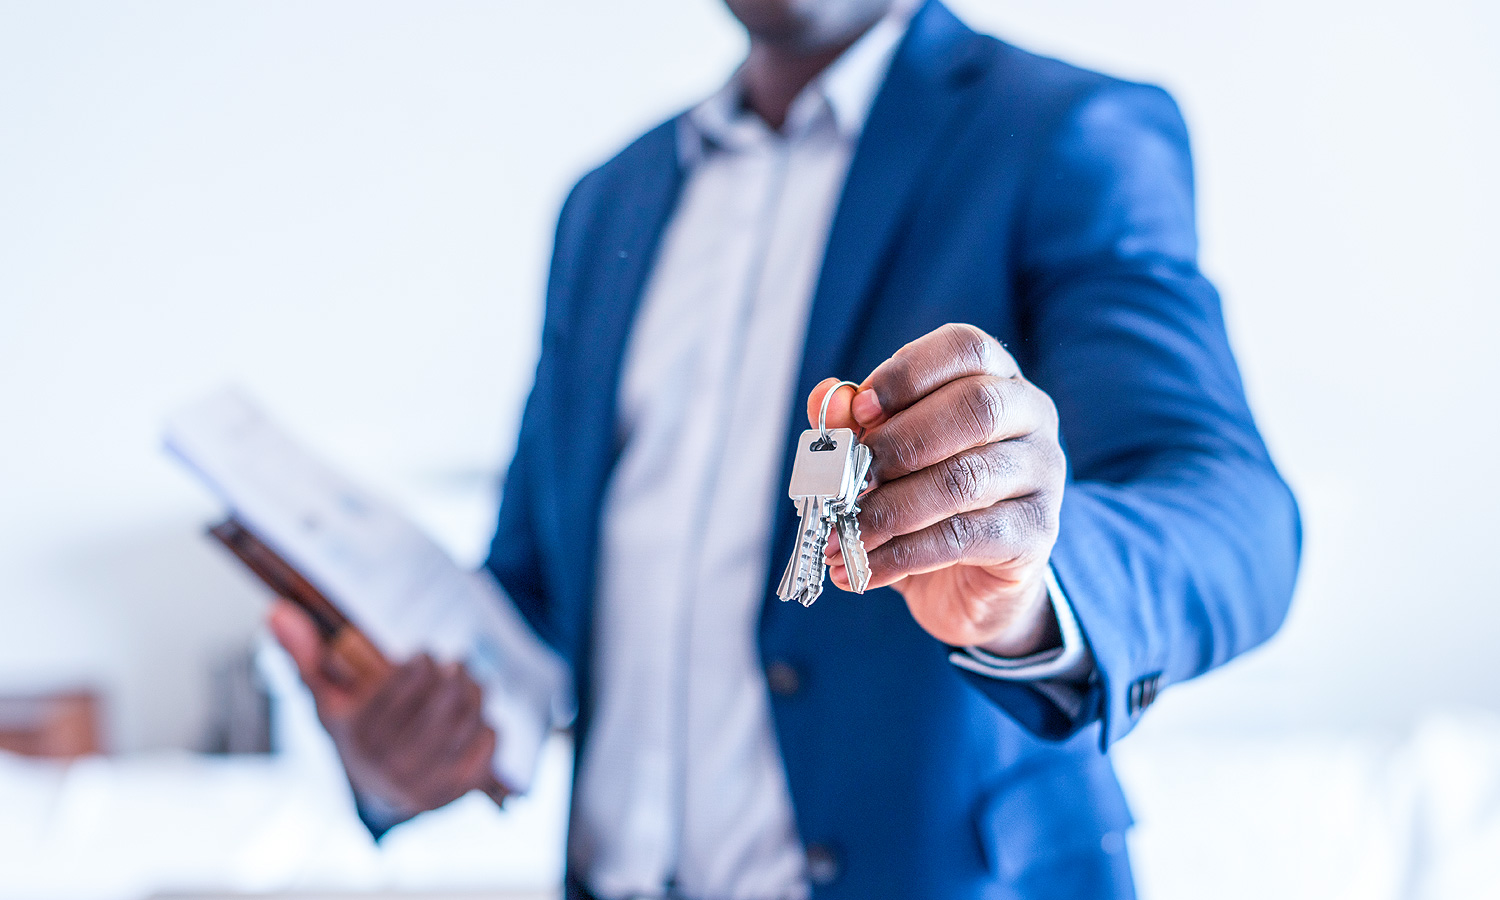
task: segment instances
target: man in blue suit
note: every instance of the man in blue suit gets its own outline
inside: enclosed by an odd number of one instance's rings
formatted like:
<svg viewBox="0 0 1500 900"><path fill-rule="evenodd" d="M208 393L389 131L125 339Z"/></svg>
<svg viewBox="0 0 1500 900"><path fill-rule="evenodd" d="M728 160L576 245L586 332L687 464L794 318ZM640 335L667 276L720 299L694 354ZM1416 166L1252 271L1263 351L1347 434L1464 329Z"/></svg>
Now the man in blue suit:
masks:
<svg viewBox="0 0 1500 900"><path fill-rule="evenodd" d="M557 225L540 362L509 475L487 571L574 677L577 755L567 891L577 898L1116 898L1134 893L1122 838L1131 821L1106 753L1167 685L1196 676L1268 638L1286 614L1299 554L1298 512L1257 434L1228 344L1216 293L1197 268L1191 168L1184 125L1168 95L1035 56L969 30L936 0L728 0L752 38L748 60L714 98L646 134L577 185ZM479 690L461 671L414 659L365 705L339 704L307 625L282 608L273 623L314 690L374 830L447 802L478 782L496 738L481 720ZM860 428L876 459L861 518L875 589L863 597L832 590L810 608L777 602L773 588L794 542L795 514L785 494L794 440L839 375L866 379L831 398L830 422ZM837 541L827 549L834 585L850 584Z"/></svg>

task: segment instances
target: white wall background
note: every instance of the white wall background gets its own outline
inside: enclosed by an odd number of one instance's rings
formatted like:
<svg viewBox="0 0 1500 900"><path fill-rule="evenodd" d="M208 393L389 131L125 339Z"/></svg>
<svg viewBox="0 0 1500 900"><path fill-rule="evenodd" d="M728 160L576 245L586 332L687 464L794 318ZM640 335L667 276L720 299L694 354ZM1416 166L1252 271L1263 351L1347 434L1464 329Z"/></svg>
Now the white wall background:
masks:
<svg viewBox="0 0 1500 900"><path fill-rule="evenodd" d="M318 449L396 496L461 554L474 559L487 538L491 476L507 456L533 362L551 220L570 180L642 128L715 87L743 47L716 0L550 0L546 3L238 2L77 3L0 1L0 689L86 681L109 690L113 744L122 750L193 744L204 719L204 668L213 654L248 638L261 612L261 595L197 536L214 505L156 449L159 421L174 406L229 379L245 385ZM1492 574L1500 480L1496 472L1500 225L1500 15L1488 0L1204 4L1178 0L955 0L969 21L1031 48L1169 87L1180 99L1196 137L1206 267L1223 288L1235 343L1265 432L1302 501L1307 530L1304 578L1288 627L1268 648L1167 696L1149 718L1156 729L1397 729L1436 706L1500 706L1492 653L1500 634L1500 593Z"/></svg>

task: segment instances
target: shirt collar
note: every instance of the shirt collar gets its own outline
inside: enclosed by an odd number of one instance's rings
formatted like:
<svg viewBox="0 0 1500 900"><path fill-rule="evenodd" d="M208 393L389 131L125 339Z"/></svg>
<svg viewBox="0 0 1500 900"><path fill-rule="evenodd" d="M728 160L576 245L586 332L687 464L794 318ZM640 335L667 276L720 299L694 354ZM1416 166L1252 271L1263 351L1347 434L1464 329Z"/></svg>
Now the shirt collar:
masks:
<svg viewBox="0 0 1500 900"><path fill-rule="evenodd" d="M898 0L889 12L798 94L789 110L784 132L794 135L825 104L840 136L853 142L859 136L896 50L907 29L917 4L916 0ZM764 123L745 107L742 68L736 70L724 86L680 119L678 132L679 158L684 166L693 166L708 149L718 146L738 146L771 133Z"/></svg>

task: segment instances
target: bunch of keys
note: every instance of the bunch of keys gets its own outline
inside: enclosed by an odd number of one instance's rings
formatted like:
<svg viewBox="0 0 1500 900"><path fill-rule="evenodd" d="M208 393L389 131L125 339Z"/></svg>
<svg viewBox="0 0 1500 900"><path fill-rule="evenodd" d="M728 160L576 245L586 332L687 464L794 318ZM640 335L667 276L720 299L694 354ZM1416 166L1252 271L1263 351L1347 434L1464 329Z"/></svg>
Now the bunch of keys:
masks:
<svg viewBox="0 0 1500 900"><path fill-rule="evenodd" d="M827 573L825 548L830 531L837 529L852 591L862 593L867 589L871 574L857 519L859 494L863 491L873 459L870 449L859 442L851 428L828 429L825 424L828 405L835 392L844 385L859 387L848 381L837 384L825 394L819 417L819 428L803 431L798 440L788 495L796 504L800 517L797 543L776 593L784 601L795 599L809 607L821 593Z"/></svg>

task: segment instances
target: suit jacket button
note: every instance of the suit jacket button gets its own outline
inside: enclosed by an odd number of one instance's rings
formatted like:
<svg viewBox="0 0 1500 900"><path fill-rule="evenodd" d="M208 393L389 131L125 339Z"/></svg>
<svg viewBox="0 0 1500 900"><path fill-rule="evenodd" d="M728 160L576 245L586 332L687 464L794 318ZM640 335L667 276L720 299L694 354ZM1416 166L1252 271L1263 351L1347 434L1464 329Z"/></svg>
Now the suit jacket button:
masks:
<svg viewBox="0 0 1500 900"><path fill-rule="evenodd" d="M838 878L841 872L841 865L838 857L832 848L822 844L814 844L807 847L806 853L809 879L816 885L829 885Z"/></svg>
<svg viewBox="0 0 1500 900"><path fill-rule="evenodd" d="M796 668L784 661L776 661L769 664L766 669L766 674L768 686L772 694L781 697L789 697L799 693L801 686L801 678Z"/></svg>

